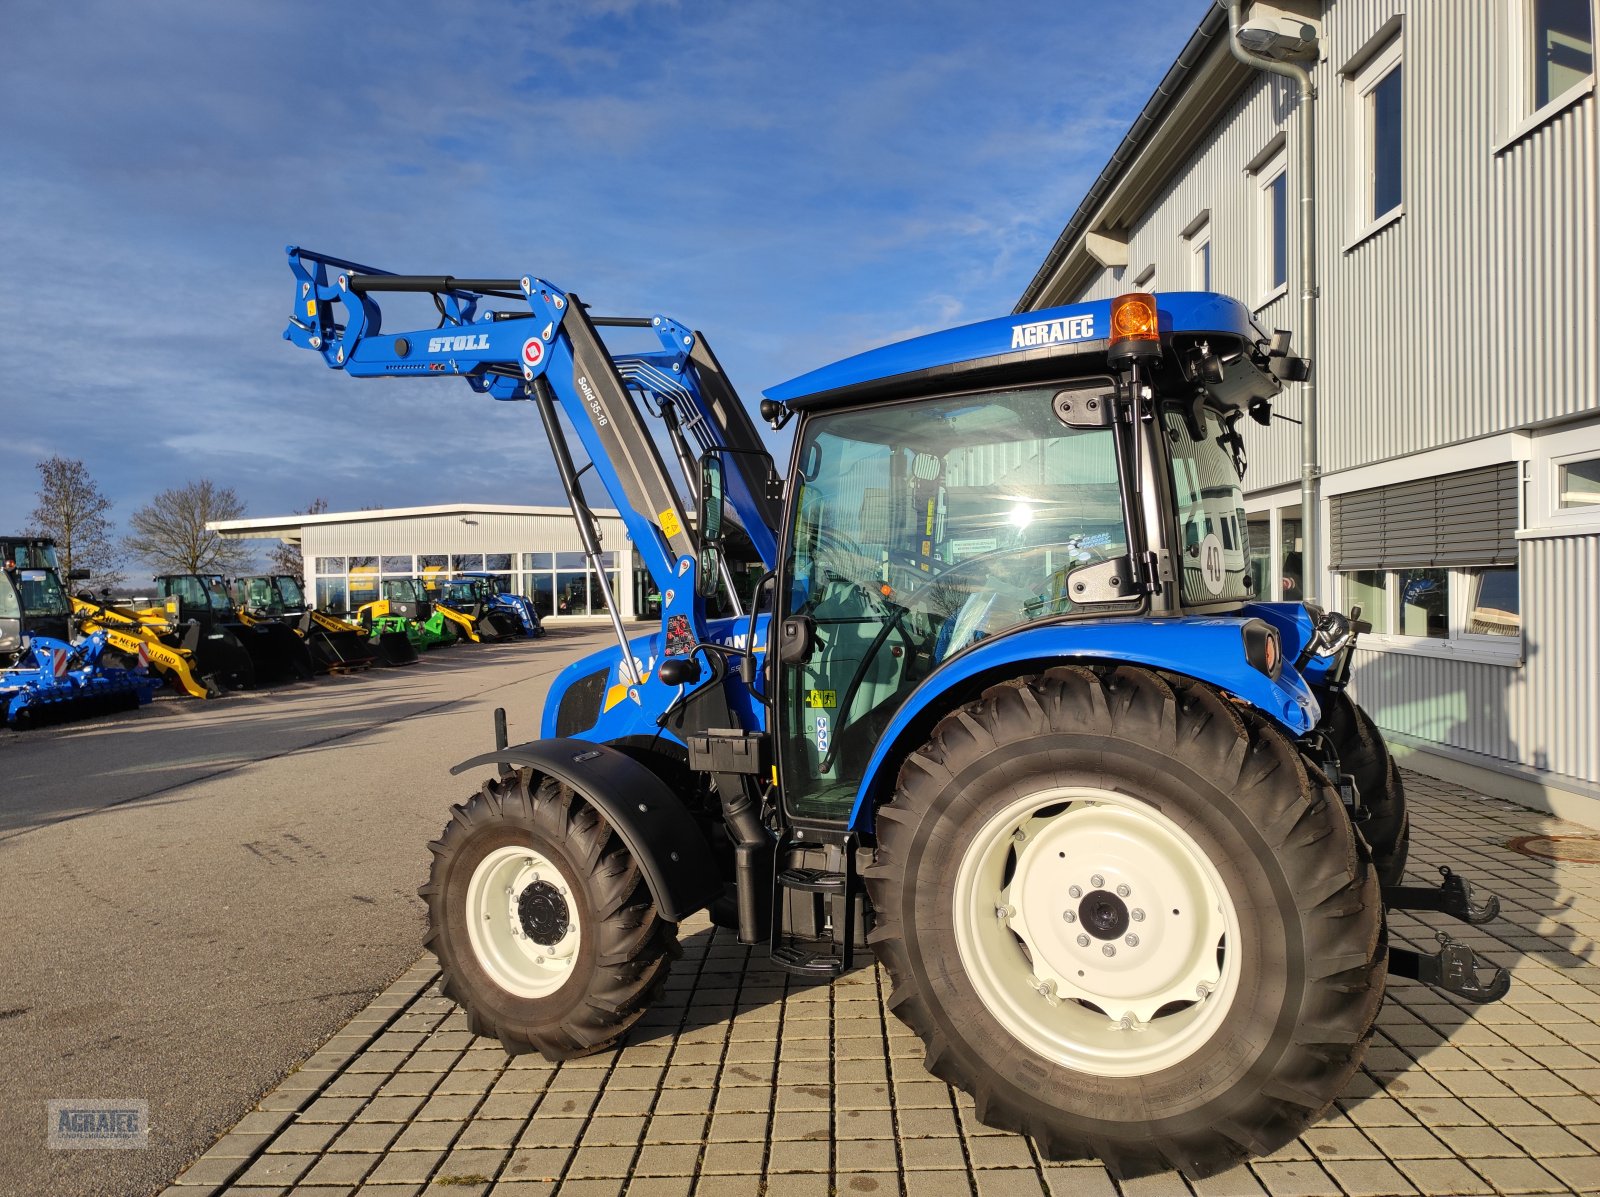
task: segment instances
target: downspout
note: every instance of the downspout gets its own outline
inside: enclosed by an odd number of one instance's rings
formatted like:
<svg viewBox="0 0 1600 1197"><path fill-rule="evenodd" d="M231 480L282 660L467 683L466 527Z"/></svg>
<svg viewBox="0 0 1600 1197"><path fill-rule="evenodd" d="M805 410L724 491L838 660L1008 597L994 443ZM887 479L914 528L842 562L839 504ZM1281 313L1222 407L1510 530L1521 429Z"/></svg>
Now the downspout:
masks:
<svg viewBox="0 0 1600 1197"><path fill-rule="evenodd" d="M1302 598L1315 602L1321 589L1321 515L1319 506L1318 417L1316 382L1318 297L1315 210L1315 150L1313 108L1317 93L1309 70L1297 63L1280 61L1253 54L1240 43L1238 35L1243 22L1243 0L1217 0L1229 11L1229 46L1235 58L1246 65L1295 80L1299 87L1298 150L1298 172L1300 180L1301 232L1300 272L1301 304L1298 354L1313 361L1313 372L1301 385L1302 404L1300 497L1302 536Z"/></svg>

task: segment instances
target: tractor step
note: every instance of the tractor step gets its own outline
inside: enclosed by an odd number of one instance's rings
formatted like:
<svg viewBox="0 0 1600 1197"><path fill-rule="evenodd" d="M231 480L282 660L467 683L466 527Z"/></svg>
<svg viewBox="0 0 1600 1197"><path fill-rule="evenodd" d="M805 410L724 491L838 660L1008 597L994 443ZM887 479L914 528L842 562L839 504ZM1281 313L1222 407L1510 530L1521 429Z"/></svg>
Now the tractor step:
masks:
<svg viewBox="0 0 1600 1197"><path fill-rule="evenodd" d="M771 959L791 975L811 979L836 977L853 967L855 944L865 935L865 897L856 866L856 846L853 836L827 837L781 841L774 855Z"/></svg>
<svg viewBox="0 0 1600 1197"><path fill-rule="evenodd" d="M850 962L848 957L836 951L836 946L830 941L806 941L788 939L771 950L771 959L791 975L802 978L831 979L840 975L848 969Z"/></svg>
<svg viewBox="0 0 1600 1197"><path fill-rule="evenodd" d="M1439 866L1442 882L1437 886L1413 886L1401 885L1384 887L1382 891L1383 904L1388 908L1412 911L1428 911L1442 913L1473 925L1481 925L1498 917L1501 905L1497 896L1489 895L1481 902L1474 900L1474 886L1445 866Z"/></svg>
<svg viewBox="0 0 1600 1197"><path fill-rule="evenodd" d="M1389 948L1388 971L1390 975L1411 979L1480 1004L1500 1000L1510 989L1510 974L1502 967L1490 965L1482 960L1470 946L1453 940L1443 933L1437 933L1440 950L1433 954L1425 954L1409 949L1393 947ZM1478 970L1481 966L1492 970L1487 981L1480 981Z"/></svg>
<svg viewBox="0 0 1600 1197"><path fill-rule="evenodd" d="M794 867L782 870L778 877L778 885L785 890L826 894L845 894L847 889L847 876L840 872L832 872L819 868Z"/></svg>

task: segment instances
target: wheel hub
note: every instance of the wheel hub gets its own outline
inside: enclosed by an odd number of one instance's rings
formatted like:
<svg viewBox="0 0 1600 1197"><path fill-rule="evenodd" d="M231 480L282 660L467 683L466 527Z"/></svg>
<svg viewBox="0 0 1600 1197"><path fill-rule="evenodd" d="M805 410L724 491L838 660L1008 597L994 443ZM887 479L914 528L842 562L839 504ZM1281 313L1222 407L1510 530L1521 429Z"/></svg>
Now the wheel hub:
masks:
<svg viewBox="0 0 1600 1197"><path fill-rule="evenodd" d="M521 927L527 938L538 945L553 946L566 935L570 920L568 904L557 888L548 881L540 880L524 888L517 900L517 912Z"/></svg>
<svg viewBox="0 0 1600 1197"><path fill-rule="evenodd" d="M1078 919L1089 934L1101 940L1117 940L1127 932L1131 922L1128 905L1115 894L1105 890L1097 890L1083 897L1078 909Z"/></svg>
<svg viewBox="0 0 1600 1197"><path fill-rule="evenodd" d="M1216 867L1186 831L1148 803L1113 790L1051 790L1013 801L994 814L973 840L959 866L955 889L956 935L963 965L984 1003L1012 1033L1047 1056L1104 1075L1139 1075L1187 1057L1219 1026L1238 984L1238 918Z"/></svg>
<svg viewBox="0 0 1600 1197"><path fill-rule="evenodd" d="M509 845L493 850L478 863L466 888L466 920L471 946L480 965L501 988L522 997L544 997L558 990L573 974L584 930L571 884L548 856L529 846Z"/></svg>

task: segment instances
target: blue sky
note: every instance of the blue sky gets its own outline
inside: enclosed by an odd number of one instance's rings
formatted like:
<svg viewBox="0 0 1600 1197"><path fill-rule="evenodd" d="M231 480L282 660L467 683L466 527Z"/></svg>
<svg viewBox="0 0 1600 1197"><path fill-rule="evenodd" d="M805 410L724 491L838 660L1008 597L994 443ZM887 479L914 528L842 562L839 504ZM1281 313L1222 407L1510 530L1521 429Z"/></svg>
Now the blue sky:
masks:
<svg viewBox="0 0 1600 1197"><path fill-rule="evenodd" d="M533 410L476 397L459 381L348 380L281 340L293 290L281 250L292 242L400 272L501 276L539 273L607 313L666 313L705 333L751 406L762 388L877 343L1007 312L1210 0L1158 0L1130 21L1124 6L1053 3L656 3L626 0L358 5L6 0L0 18L0 340L9 370L0 385L0 525L20 525L33 505L34 461L54 453L83 458L124 519L159 489L205 476L236 488L254 515L284 514L323 494L336 509L448 502L551 502L561 498Z"/></svg>

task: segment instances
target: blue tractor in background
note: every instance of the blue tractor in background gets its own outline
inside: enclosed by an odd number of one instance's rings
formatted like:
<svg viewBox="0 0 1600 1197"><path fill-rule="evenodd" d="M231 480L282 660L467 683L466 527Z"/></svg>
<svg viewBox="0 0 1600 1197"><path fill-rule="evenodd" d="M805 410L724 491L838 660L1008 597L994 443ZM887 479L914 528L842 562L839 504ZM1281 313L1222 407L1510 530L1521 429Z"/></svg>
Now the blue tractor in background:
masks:
<svg viewBox="0 0 1600 1197"><path fill-rule="evenodd" d="M1096 1155L1123 1177L1172 1168L1201 1177L1286 1144L1334 1100L1362 1061L1389 975L1424 981L1476 1002L1503 996L1509 980L1457 942L1429 955L1388 944L1385 908L1436 910L1475 924L1498 912L1447 869L1443 886L1403 885L1409 833L1400 775L1376 728L1345 690L1360 618L1253 594L1242 492L1244 418L1266 419L1282 386L1310 369L1236 301L1214 293L1137 294L982 322L870 351L771 389L759 412L775 429L798 417L786 485L704 337L666 317L594 317L576 296L532 275L497 279L394 275L291 246L297 296L286 338L352 376L463 377L475 392L537 409L592 566L601 552L581 473L605 488L660 596L658 627L630 636L612 611L618 645L571 664L551 688L536 741L497 746L451 771L494 771L431 844L428 944L476 1033L559 1060L612 1047L663 992L681 920L701 908L799 977L836 977L865 942L892 976L891 1009L924 1040L929 1070L972 1094L983 1122L1031 1135L1048 1158ZM383 333L377 295L430 293L445 319L440 329ZM603 338L617 326L653 330L660 350L616 353ZM754 568L766 574L753 603L733 581ZM567 423L589 458L575 467Z"/></svg>
<svg viewBox="0 0 1600 1197"><path fill-rule="evenodd" d="M534 638L544 635L545 629L533 600L525 595L513 593L506 589L500 575L486 572L464 572L459 577L480 580L484 587L485 598L490 610L502 612L515 619L526 637Z"/></svg>

